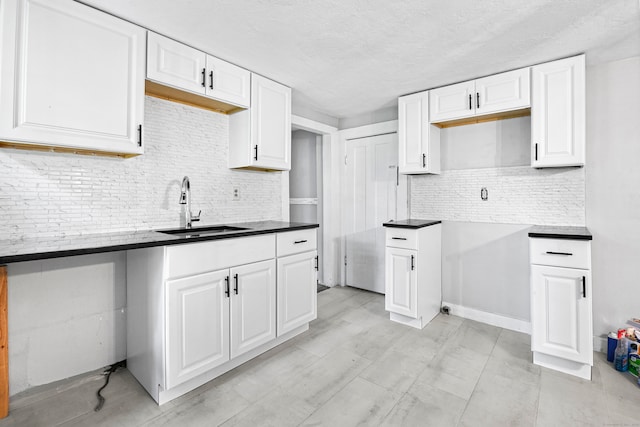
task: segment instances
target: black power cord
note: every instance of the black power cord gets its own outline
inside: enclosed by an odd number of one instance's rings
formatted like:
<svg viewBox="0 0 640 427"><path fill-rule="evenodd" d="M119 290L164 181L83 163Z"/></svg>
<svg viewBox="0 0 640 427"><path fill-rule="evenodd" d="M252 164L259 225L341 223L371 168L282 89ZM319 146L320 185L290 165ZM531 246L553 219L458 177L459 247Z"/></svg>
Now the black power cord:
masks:
<svg viewBox="0 0 640 427"><path fill-rule="evenodd" d="M100 411L104 405L105 399L101 394L102 390L107 387L109 383L110 375L114 372L119 368L123 368L126 367L126 360L123 360L112 365L106 370L102 373L107 377L105 383L97 392L98 403L94 409L95 413L96 412Z"/></svg>

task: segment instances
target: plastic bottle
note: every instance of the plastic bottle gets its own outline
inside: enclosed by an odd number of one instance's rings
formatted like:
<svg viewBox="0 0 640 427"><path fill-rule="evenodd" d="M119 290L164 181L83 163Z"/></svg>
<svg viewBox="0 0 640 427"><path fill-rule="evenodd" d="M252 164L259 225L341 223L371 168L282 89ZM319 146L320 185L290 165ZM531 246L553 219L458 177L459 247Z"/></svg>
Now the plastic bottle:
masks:
<svg viewBox="0 0 640 427"><path fill-rule="evenodd" d="M615 369L619 371L624 372L628 370L628 352L626 343L626 339L623 337L618 338L618 344L616 348L615 353L614 359Z"/></svg>

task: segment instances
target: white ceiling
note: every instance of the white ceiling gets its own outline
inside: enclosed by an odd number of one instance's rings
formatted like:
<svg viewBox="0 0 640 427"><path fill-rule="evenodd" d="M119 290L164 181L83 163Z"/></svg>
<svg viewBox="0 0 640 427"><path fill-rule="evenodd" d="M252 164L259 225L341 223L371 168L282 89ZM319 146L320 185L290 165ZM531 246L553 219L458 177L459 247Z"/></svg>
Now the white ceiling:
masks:
<svg viewBox="0 0 640 427"><path fill-rule="evenodd" d="M397 96L584 52L591 64L640 55L640 0L381 0L81 0L87 3L259 73L292 87L294 109L312 110L336 118L349 118L396 105Z"/></svg>

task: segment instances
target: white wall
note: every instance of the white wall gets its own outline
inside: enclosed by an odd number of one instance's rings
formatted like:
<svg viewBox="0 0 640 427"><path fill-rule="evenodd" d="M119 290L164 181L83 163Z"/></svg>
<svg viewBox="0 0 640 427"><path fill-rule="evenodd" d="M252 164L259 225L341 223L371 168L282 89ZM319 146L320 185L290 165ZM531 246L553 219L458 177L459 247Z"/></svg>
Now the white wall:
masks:
<svg viewBox="0 0 640 427"><path fill-rule="evenodd" d="M629 317L640 317L640 278L637 270L640 258L640 134L640 56L599 65L587 68L587 122L586 223L593 236L592 246L594 335L601 336L623 325Z"/></svg>
<svg viewBox="0 0 640 427"><path fill-rule="evenodd" d="M528 228L532 225L585 225L585 168L571 168L534 169L530 167L530 118L524 117L443 129L441 133L442 171L441 175L417 175L410 178L410 210L412 218L437 219L443 220L442 241L442 277L443 301L465 311L492 315L496 319L508 321L499 325L528 331L530 318ZM481 200L480 191L485 186L488 191L488 201Z"/></svg>
<svg viewBox="0 0 640 427"><path fill-rule="evenodd" d="M228 138L228 116L150 97L145 98L145 155L129 159L16 150L0 150L0 213L0 239L66 234L76 234L179 226L180 208L178 201L182 177L187 174L191 179L192 207L196 212L202 208L202 223L218 223L281 218L280 189L281 173L271 173L231 170L227 168ZM240 201L233 201L233 188L240 188Z"/></svg>
<svg viewBox="0 0 640 427"><path fill-rule="evenodd" d="M179 226L180 214L179 196L181 178L187 174L191 180L193 210L202 209L203 223L227 223L281 218L281 173L235 171L227 169L228 117L201 109L148 97L145 102L145 155L130 159L121 159L0 149L0 239L46 235L90 233ZM126 297L126 258L124 253L114 253L9 264L9 311L10 393L14 394L32 386L47 383L108 365L126 357L125 301ZM240 201L232 201L232 188L240 188Z"/></svg>

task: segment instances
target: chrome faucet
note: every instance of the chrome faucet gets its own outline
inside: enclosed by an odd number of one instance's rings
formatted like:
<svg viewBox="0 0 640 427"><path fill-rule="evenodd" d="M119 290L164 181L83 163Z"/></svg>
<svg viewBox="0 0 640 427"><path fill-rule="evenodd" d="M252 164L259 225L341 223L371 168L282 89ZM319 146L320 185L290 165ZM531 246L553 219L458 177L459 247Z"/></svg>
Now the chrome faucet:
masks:
<svg viewBox="0 0 640 427"><path fill-rule="evenodd" d="M191 210L191 197L190 182L188 176L184 176L181 186L181 193L179 203L186 206L184 208L185 228L188 229L192 228L192 222L200 221L201 210L196 216L192 215Z"/></svg>

